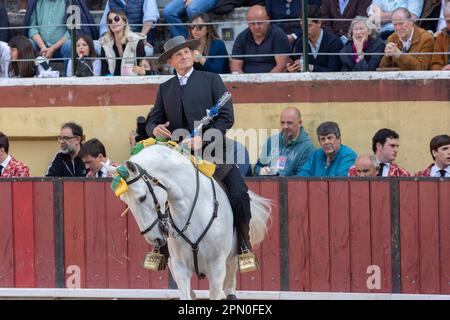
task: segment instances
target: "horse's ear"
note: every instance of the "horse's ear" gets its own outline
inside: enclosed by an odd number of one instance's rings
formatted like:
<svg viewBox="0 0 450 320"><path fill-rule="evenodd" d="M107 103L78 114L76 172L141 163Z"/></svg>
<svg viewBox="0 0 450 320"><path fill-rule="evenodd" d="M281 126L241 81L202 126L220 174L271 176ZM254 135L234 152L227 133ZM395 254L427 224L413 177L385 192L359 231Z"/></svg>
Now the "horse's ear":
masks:
<svg viewBox="0 0 450 320"><path fill-rule="evenodd" d="M128 170L132 172L130 173L136 174L138 170L137 169L135 165L130 161L126 161L125 163Z"/></svg>

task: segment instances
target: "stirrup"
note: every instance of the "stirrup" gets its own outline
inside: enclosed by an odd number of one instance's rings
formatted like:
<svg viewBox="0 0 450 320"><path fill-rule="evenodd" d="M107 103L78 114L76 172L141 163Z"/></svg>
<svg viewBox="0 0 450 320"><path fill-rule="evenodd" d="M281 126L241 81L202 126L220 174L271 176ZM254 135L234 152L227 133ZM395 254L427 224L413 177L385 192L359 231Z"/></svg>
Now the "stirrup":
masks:
<svg viewBox="0 0 450 320"><path fill-rule="evenodd" d="M258 270L259 268L259 262L255 253L249 250L245 250L245 251L238 255L238 263L240 272L243 273Z"/></svg>
<svg viewBox="0 0 450 320"><path fill-rule="evenodd" d="M165 269L167 264L167 261L164 255L159 252L160 251L156 249L151 252L148 252L145 257L143 265L144 268L149 270L156 271L161 271Z"/></svg>

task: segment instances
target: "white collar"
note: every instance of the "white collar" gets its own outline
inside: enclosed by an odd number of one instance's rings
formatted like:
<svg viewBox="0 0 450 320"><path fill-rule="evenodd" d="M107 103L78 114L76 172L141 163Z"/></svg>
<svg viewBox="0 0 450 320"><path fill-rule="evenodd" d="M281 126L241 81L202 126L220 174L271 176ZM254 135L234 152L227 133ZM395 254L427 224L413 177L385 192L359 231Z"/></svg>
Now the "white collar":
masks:
<svg viewBox="0 0 450 320"><path fill-rule="evenodd" d="M412 39L414 32L414 28L413 28L410 36L407 41L403 41L400 37L400 41L402 42L404 48L406 47L408 51L409 51L411 44Z"/></svg>
<svg viewBox="0 0 450 320"><path fill-rule="evenodd" d="M443 170L439 167L438 167L436 163L432 166L430 173L430 177L440 177L440 175L439 170ZM448 166L444 169L446 172L446 176L450 176L450 166Z"/></svg>
<svg viewBox="0 0 450 320"><path fill-rule="evenodd" d="M5 160L1 163L0 164L3 168L3 169L7 167L12 158L11 155L8 154L8 155Z"/></svg>
<svg viewBox="0 0 450 320"><path fill-rule="evenodd" d="M103 164L99 171L103 172L102 173L102 177L107 177L108 175L108 171L106 166L109 166L111 162L108 158L104 163L106 164L104 166ZM95 175L98 176L98 173Z"/></svg>
<svg viewBox="0 0 450 320"><path fill-rule="evenodd" d="M192 73L194 69L193 66L184 76L180 75L177 72L177 76L180 82L181 82L181 78L185 78L187 83L187 80L190 76Z"/></svg>

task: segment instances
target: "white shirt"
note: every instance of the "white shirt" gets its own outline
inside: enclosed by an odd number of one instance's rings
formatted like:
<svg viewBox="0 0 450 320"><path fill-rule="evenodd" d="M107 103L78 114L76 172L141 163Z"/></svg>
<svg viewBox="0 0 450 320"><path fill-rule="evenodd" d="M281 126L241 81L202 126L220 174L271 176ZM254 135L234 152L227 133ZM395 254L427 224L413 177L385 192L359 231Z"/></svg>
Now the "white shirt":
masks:
<svg viewBox="0 0 450 320"><path fill-rule="evenodd" d="M108 171L106 166L108 166L112 163L111 162L108 158L107 161L106 161L104 166L103 164L101 168L102 169L98 170L102 172L102 176L100 177L108 177ZM96 177L99 177L98 172L96 173Z"/></svg>
<svg viewBox="0 0 450 320"><path fill-rule="evenodd" d="M430 177L441 177L439 170L442 170L435 164L434 164L431 169L430 173ZM450 166L448 166L444 169L446 172L445 177L450 177Z"/></svg>
<svg viewBox="0 0 450 320"><path fill-rule="evenodd" d="M313 54L314 58L317 58L317 55L320 49L321 42L323 38L323 29L321 29L320 35L316 43L316 47L314 48L311 42L308 39L309 44L311 48L311 53Z"/></svg>
<svg viewBox="0 0 450 320"><path fill-rule="evenodd" d="M414 32L414 28L413 28L410 36L406 42L401 39L400 39L403 45L403 49L405 49L401 51L407 52L408 51L409 51L411 44L412 39Z"/></svg>
<svg viewBox="0 0 450 320"><path fill-rule="evenodd" d="M0 164L2 167L2 173L3 171L8 165L12 158L10 155L8 155L5 160L1 163Z"/></svg>
<svg viewBox="0 0 450 320"><path fill-rule="evenodd" d="M389 163L384 163L383 171L382 173L382 177L388 177L390 165Z"/></svg>
<svg viewBox="0 0 450 320"><path fill-rule="evenodd" d="M184 76L182 76L177 73L177 76L179 80L181 86L183 86L187 84L188 79L192 73L194 69L193 70L193 66Z"/></svg>

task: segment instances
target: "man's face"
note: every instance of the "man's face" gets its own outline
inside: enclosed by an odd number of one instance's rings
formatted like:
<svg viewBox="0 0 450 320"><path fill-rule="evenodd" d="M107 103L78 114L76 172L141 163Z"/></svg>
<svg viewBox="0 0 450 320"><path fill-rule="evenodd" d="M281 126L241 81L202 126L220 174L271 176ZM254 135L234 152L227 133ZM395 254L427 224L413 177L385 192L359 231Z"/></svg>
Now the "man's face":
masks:
<svg viewBox="0 0 450 320"><path fill-rule="evenodd" d="M301 120L296 113L290 110L286 110L281 113L280 118L280 126L283 134L285 138L290 139L295 138L298 134L301 127L302 120L301 122Z"/></svg>
<svg viewBox="0 0 450 320"><path fill-rule="evenodd" d="M364 177L377 176L378 172L377 170L372 163L369 158L360 158L356 163L355 167L356 167L357 176L362 177Z"/></svg>
<svg viewBox="0 0 450 320"><path fill-rule="evenodd" d="M380 156L379 160L384 163L389 163L394 162L396 158L398 153L399 145L399 139L387 138L385 143L382 147L380 143L377 144L377 149L379 150Z"/></svg>
<svg viewBox="0 0 450 320"><path fill-rule="evenodd" d="M264 38L269 28L269 24L266 20L268 19L268 17L260 12L250 12L247 17L248 27L254 38Z"/></svg>
<svg viewBox="0 0 450 320"><path fill-rule="evenodd" d="M450 165L450 145L445 145L440 147L436 150L433 150L432 153L438 166L443 169Z"/></svg>
<svg viewBox="0 0 450 320"><path fill-rule="evenodd" d="M172 55L167 61L170 65L176 69L178 74L182 74L183 75L193 67L193 63L194 63L192 51L187 47L186 47L179 50Z"/></svg>
<svg viewBox="0 0 450 320"><path fill-rule="evenodd" d="M312 39L316 38L320 35L321 27L321 21L315 22L312 20L308 20L308 39ZM303 29L303 23L301 21L300 25L302 26Z"/></svg>
<svg viewBox="0 0 450 320"><path fill-rule="evenodd" d="M96 157L89 155L87 155L82 157L82 160L85 166L85 168L96 173L102 168L102 164L103 158L100 153L100 155Z"/></svg>
<svg viewBox="0 0 450 320"><path fill-rule="evenodd" d="M80 140L81 138L77 136L74 136L71 128L62 128L60 131L60 136L58 137L58 141L60 144L61 151L66 154L71 154L75 152L76 152L78 145L79 147Z"/></svg>
<svg viewBox="0 0 450 320"><path fill-rule="evenodd" d="M340 138L337 138L335 134L330 134L326 135L320 135L319 138L319 142L321 146L321 147L326 155L331 155L337 152L340 146L341 142Z"/></svg>
<svg viewBox="0 0 450 320"><path fill-rule="evenodd" d="M412 32L414 26L412 21L409 20L408 21L403 12L399 11L396 11L392 16L392 21L394 28L396 34L404 41L408 40Z"/></svg>

